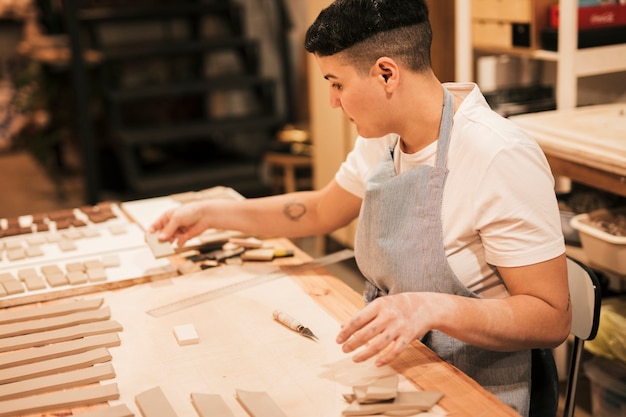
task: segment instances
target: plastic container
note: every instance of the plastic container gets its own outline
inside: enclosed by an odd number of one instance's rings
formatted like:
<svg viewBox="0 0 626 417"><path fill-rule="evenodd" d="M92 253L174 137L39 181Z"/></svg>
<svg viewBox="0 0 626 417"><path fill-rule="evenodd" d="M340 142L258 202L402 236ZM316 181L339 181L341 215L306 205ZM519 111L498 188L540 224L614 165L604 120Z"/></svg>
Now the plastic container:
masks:
<svg viewBox="0 0 626 417"><path fill-rule="evenodd" d="M591 405L593 417L626 417L626 366L620 362L598 357L592 359L584 362L583 366L585 374L589 379L591 383Z"/></svg>
<svg viewBox="0 0 626 417"><path fill-rule="evenodd" d="M587 256L590 264L602 267L621 275L626 275L626 236L617 236L609 233L589 223L591 213L578 214L572 218L570 223L572 227L578 230L583 250Z"/></svg>
<svg viewBox="0 0 626 417"><path fill-rule="evenodd" d="M606 297L602 302L600 313L599 325L597 334L595 338L586 342L583 347L595 356L602 357L612 360L616 360L626 364L626 296L621 297Z"/></svg>

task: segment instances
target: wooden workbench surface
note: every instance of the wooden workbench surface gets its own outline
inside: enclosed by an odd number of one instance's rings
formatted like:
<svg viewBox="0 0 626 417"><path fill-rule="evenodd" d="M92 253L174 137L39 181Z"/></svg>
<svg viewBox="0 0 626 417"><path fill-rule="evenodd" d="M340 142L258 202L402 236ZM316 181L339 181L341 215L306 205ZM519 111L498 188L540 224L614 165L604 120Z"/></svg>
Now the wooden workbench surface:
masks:
<svg viewBox="0 0 626 417"><path fill-rule="evenodd" d="M554 174L570 178L575 181L626 197L626 104L622 103L609 104L581 107L573 109L550 111L514 116L510 119L522 127L539 143L546 155Z"/></svg>
<svg viewBox="0 0 626 417"><path fill-rule="evenodd" d="M119 333L121 346L109 348L120 394L120 400L110 401L110 405L125 404L140 416L134 401L136 395L157 386L163 390L179 416L197 416L189 400L191 392L221 394L236 417L248 416L234 398L235 389L267 392L288 415L302 417L339 416L346 405L341 395L351 389L320 377L324 366L346 358L334 340L341 323L348 319L363 306L362 297L341 281L320 268L282 277L215 299L158 317L149 316L146 312L157 307L243 280L274 273L278 270L276 263L259 263L225 266L170 279L164 279L117 290L88 295L82 298L104 298L104 306L111 309L112 318L123 325L124 330ZM451 416L518 416L515 412L455 368L442 361L419 342L415 342L393 364L393 368L420 390L442 391L444 396L439 405ZM272 320L272 309L281 309L312 328L320 340L315 342L301 336ZM199 336L199 343L185 346L178 345L172 331L173 327L182 324L193 324ZM275 245L295 249L295 257L280 259L281 264L298 264L311 259L285 238L272 241ZM98 406L65 411L78 414Z"/></svg>

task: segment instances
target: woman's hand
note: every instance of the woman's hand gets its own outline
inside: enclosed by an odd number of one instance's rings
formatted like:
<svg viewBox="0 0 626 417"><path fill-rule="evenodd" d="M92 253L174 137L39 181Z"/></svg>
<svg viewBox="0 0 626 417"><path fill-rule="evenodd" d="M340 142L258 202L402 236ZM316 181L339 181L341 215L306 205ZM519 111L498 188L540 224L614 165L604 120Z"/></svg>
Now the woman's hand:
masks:
<svg viewBox="0 0 626 417"><path fill-rule="evenodd" d="M430 328L429 315L425 306L428 299L425 293L401 293L377 298L368 305L343 326L336 340L338 344L343 344L342 350L346 353L350 353L361 347L365 348L352 358L357 362L361 362L383 352L376 361L377 366L387 365L400 354L414 340L423 336Z"/></svg>
<svg viewBox="0 0 626 417"><path fill-rule="evenodd" d="M178 246L182 246L190 239L198 235L208 228L208 223L203 208L203 202L191 202L166 211L152 224L149 231L153 233L159 232L159 240L163 241L176 242Z"/></svg>

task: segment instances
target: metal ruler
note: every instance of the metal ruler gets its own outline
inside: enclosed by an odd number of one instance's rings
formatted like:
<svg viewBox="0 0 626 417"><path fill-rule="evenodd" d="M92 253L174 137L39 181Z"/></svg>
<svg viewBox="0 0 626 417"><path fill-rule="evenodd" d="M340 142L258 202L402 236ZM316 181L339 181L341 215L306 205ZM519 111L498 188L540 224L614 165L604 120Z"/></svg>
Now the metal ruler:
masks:
<svg viewBox="0 0 626 417"><path fill-rule="evenodd" d="M345 249L334 253L320 257L308 262L296 265L282 266L280 270L267 274L259 275L246 280L235 283L202 293L148 310L147 313L154 317L160 317L205 302L227 295L286 276L290 274L295 274L306 271L340 262L354 257L354 252L350 249Z"/></svg>

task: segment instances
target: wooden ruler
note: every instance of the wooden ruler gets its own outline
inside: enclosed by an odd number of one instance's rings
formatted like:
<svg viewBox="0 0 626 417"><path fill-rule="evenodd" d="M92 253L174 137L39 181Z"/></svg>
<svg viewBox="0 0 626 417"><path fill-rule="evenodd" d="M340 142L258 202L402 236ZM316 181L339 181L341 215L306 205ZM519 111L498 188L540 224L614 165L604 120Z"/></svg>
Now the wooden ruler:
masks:
<svg viewBox="0 0 626 417"><path fill-rule="evenodd" d="M306 271L340 262L354 257L354 252L350 249L345 249L340 251L332 253L298 265L283 266L281 269L271 273L256 276L244 281L240 281L229 285L205 292L164 305L148 310L147 313L154 317L160 317L205 302L215 299L258 285L269 282L276 279L284 277L290 274L295 274Z"/></svg>

